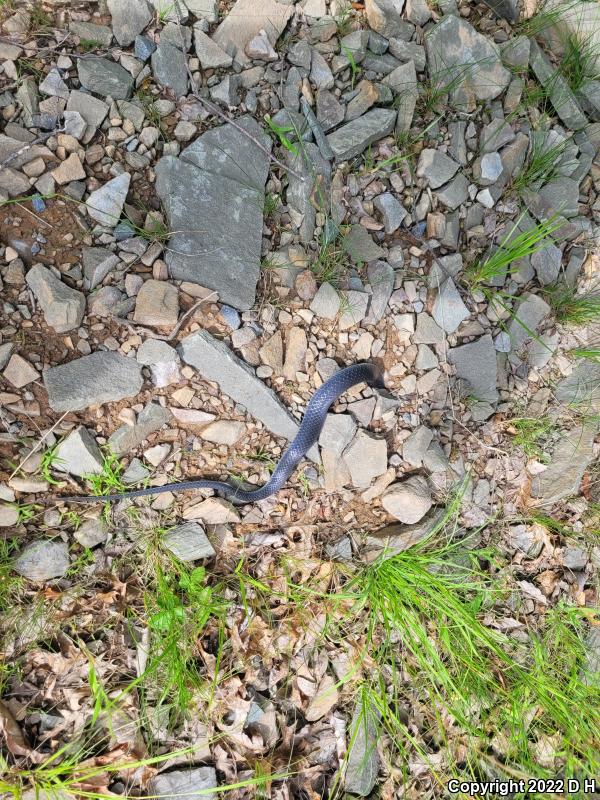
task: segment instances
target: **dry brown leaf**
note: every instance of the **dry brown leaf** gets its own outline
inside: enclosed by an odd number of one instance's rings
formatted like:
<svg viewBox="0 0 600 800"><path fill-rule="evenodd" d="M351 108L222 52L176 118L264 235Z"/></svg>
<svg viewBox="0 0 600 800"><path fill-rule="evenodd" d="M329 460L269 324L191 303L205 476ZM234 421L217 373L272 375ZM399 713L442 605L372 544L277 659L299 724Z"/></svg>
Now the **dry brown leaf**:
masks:
<svg viewBox="0 0 600 800"><path fill-rule="evenodd" d="M305 714L307 721L311 722L320 719L332 709L338 703L338 691L334 680L330 675L326 674L322 679L319 685L316 695L311 701Z"/></svg>
<svg viewBox="0 0 600 800"><path fill-rule="evenodd" d="M13 755L18 756L25 756L35 763L41 763L44 759L43 755L35 752L27 745L20 726L10 710L7 704L0 700L0 732L4 737L8 751Z"/></svg>

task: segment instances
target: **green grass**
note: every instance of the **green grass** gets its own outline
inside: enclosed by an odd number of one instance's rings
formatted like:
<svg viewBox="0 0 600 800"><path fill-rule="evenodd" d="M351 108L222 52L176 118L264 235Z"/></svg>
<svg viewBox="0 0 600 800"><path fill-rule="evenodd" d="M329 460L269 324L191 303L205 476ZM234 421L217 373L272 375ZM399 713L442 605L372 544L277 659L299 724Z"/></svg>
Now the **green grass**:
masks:
<svg viewBox="0 0 600 800"><path fill-rule="evenodd" d="M145 117L147 118L151 125L159 130L160 135L164 142L168 142L169 138L166 130L163 124L161 115L156 105L156 99L146 86L142 86L136 90L135 96L140 102L144 110Z"/></svg>
<svg viewBox="0 0 600 800"><path fill-rule="evenodd" d="M559 62L559 70L568 83L573 93L579 91L586 80L598 78L598 72L596 68L596 63L598 55L598 48L591 35L585 37L570 33L563 42L564 51Z"/></svg>
<svg viewBox="0 0 600 800"><path fill-rule="evenodd" d="M434 114L443 113L447 105L447 98L451 93L460 88L464 81L475 66L475 63L466 63L459 65L452 65L445 69L433 74L423 82L418 84L418 92L416 108L418 113L423 116Z"/></svg>
<svg viewBox="0 0 600 800"><path fill-rule="evenodd" d="M575 358L579 358L588 360L600 363L600 348L594 347L590 347L586 348L575 348L569 351L569 354Z"/></svg>
<svg viewBox="0 0 600 800"><path fill-rule="evenodd" d="M523 451L529 458L544 459L543 444L547 438L556 428L555 424L550 418L546 417L533 418L531 417L516 417L509 421L510 428L514 429L513 443Z"/></svg>
<svg viewBox="0 0 600 800"><path fill-rule="evenodd" d="M19 544L17 539L11 539L0 537L0 609L4 610L8 609L11 603L14 603L22 585L22 579L13 572L12 565L13 558L19 550Z"/></svg>
<svg viewBox="0 0 600 800"><path fill-rule="evenodd" d="M331 241L323 232L320 236L316 259L312 264L311 268L319 283L329 282L335 287L339 287L348 270L349 264L349 255L344 245L344 234L341 230L335 238Z"/></svg>
<svg viewBox="0 0 600 800"><path fill-rule="evenodd" d="M80 48L85 52L88 52L95 49L101 49L103 45L100 41L92 39L88 39L82 38L79 43Z"/></svg>
<svg viewBox="0 0 600 800"><path fill-rule="evenodd" d="M56 451L58 446L56 445L45 450L41 458L39 469L39 473L48 484L53 485L57 485L61 482L55 479L52 473L52 466L63 461L58 457Z"/></svg>
<svg viewBox="0 0 600 800"><path fill-rule="evenodd" d="M513 186L517 192L521 193L526 189L538 189L543 185L551 181L559 175L559 169L566 149L571 143L566 139L554 145L547 146L545 135L543 139L538 133L533 133L531 153L523 170L513 181Z"/></svg>
<svg viewBox="0 0 600 800"><path fill-rule="evenodd" d="M292 154L297 156L299 151L297 146L293 144L288 134L292 133L298 138L298 133L294 125L280 125L274 122L269 115L265 115L264 120L269 130L276 141Z"/></svg>
<svg viewBox="0 0 600 800"><path fill-rule="evenodd" d="M154 576L145 596L147 624L150 630L151 646L148 663L141 682L146 701L155 706L167 708L172 721L176 720L189 713L192 696L208 682L203 672L196 645L211 623L220 653L224 645L223 618L228 606L220 595L221 589L220 585L208 587L205 567L193 568L177 560L163 549L163 558L157 558L152 555ZM219 657L217 657L214 679L219 671Z"/></svg>
<svg viewBox="0 0 600 800"><path fill-rule="evenodd" d="M90 485L90 493L99 497L106 495L121 493L127 491L127 487L122 480L122 475L124 468L119 459L110 449L105 449L103 456L103 466L102 473L86 475L85 479Z"/></svg>
<svg viewBox="0 0 600 800"><path fill-rule="evenodd" d="M600 317L600 293L589 293L578 295L576 287L571 287L566 284L562 283L546 288L545 293L546 298L555 312L558 321L578 325L584 325L598 321Z"/></svg>
<svg viewBox="0 0 600 800"><path fill-rule="evenodd" d="M555 7L547 0L539 0L534 14L528 18L520 21L513 27L516 34L534 38L554 27L562 18L564 14L577 5L577 0L566 0Z"/></svg>
<svg viewBox="0 0 600 800"><path fill-rule="evenodd" d="M350 2L342 6L334 18L337 28L337 33L339 37L343 37L349 34L352 30L353 18L352 7Z"/></svg>
<svg viewBox="0 0 600 800"><path fill-rule="evenodd" d="M355 85L360 76L361 72L361 68L357 64L354 57L352 51L348 48L342 45L341 50L348 60L351 71L351 89L354 90Z"/></svg>
<svg viewBox="0 0 600 800"><path fill-rule="evenodd" d="M52 28L52 17L45 12L41 2L34 2L28 9L30 16L30 33L34 34L46 32Z"/></svg>
<svg viewBox="0 0 600 800"><path fill-rule="evenodd" d="M536 224L529 230L514 235L522 216L520 216L499 245L491 254L468 265L465 271L465 278L470 287L474 290L488 284L495 278L509 275L519 267L513 263L520 259L529 257L545 247L551 237L562 225L563 221L554 217L544 222Z"/></svg>
<svg viewBox="0 0 600 800"><path fill-rule="evenodd" d="M272 216L277 210L279 206L280 200L279 195L269 192L265 194L263 206L263 215L266 219Z"/></svg>

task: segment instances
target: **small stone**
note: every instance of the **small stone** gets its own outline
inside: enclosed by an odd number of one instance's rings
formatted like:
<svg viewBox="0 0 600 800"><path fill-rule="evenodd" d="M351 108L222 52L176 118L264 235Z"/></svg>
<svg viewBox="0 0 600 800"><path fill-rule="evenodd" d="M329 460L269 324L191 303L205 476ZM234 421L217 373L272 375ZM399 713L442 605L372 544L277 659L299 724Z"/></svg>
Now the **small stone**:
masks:
<svg viewBox="0 0 600 800"><path fill-rule="evenodd" d="M305 301L309 301L313 299L317 291L317 283L313 272L307 269L301 272L295 279L295 286L298 296Z"/></svg>
<svg viewBox="0 0 600 800"><path fill-rule="evenodd" d="M555 245L551 243L536 251L531 257L531 264L535 270L539 281L541 285L548 285L553 283L557 280L560 270L562 262L562 251Z"/></svg>
<svg viewBox="0 0 600 800"><path fill-rule="evenodd" d="M354 710L348 734L349 748L343 786L345 790L350 796L354 795L362 797L370 796L378 777L380 762L377 746L379 733L379 722L380 712L374 706L365 705L369 700L359 699ZM370 1L367 0L367 9Z"/></svg>
<svg viewBox="0 0 600 800"><path fill-rule="evenodd" d="M259 350L259 356L262 362L270 367L277 374L281 374L283 366L283 341L281 331L277 330L275 334L266 341Z"/></svg>
<svg viewBox="0 0 600 800"><path fill-rule="evenodd" d="M470 313L463 301L452 279L448 277L441 285L432 310L432 316L436 323L447 333L453 333L465 319L469 317Z"/></svg>
<svg viewBox="0 0 600 800"><path fill-rule="evenodd" d="M451 210L455 209L467 200L468 196L468 179L462 174L458 174L454 179L436 192L436 196L440 202Z"/></svg>
<svg viewBox="0 0 600 800"><path fill-rule="evenodd" d="M179 382L181 378L180 369L180 359L177 351L166 342L154 339L148 338L140 346L137 353L137 362L150 368L154 385L158 388L162 388L168 385Z"/></svg>
<svg viewBox="0 0 600 800"><path fill-rule="evenodd" d="M80 292L67 286L48 269L39 263L29 270L26 276L26 282L34 294L43 312L46 321L58 334L78 327L81 323L85 310L85 296Z"/></svg>
<svg viewBox="0 0 600 800"><path fill-rule="evenodd" d="M318 91L316 99L316 111L317 119L321 125L325 133L334 128L344 120L345 113L345 109L343 105L332 92L326 89L322 89Z"/></svg>
<svg viewBox="0 0 600 800"><path fill-rule="evenodd" d="M108 527L106 523L103 519L89 519L84 521L80 527L73 532L73 537L84 547L92 549L97 546L105 543L108 537Z"/></svg>
<svg viewBox="0 0 600 800"><path fill-rule="evenodd" d="M369 302L369 296L366 292L362 292L353 290L349 290L343 294L344 302L344 307L339 319L339 330L344 331L359 324L366 316Z"/></svg>
<svg viewBox="0 0 600 800"><path fill-rule="evenodd" d="M386 511L400 521L409 524L417 523L422 519L432 506L431 493L426 479L420 476L415 476L403 481L392 485L383 493L381 502Z"/></svg>
<svg viewBox="0 0 600 800"><path fill-rule="evenodd" d="M435 189L447 183L455 174L459 168L459 164L444 154L439 151L431 149L423 149L420 155L416 173L418 177L427 179L431 188Z"/></svg>
<svg viewBox="0 0 600 800"><path fill-rule="evenodd" d="M339 311L341 303L340 296L335 288L330 283L322 283L318 290L310 305L310 310L317 316L326 319L335 319Z"/></svg>
<svg viewBox="0 0 600 800"><path fill-rule="evenodd" d="M402 33L406 24L405 20L401 17L404 6L404 0L366 0L365 5L365 10L369 26L375 31L388 39Z"/></svg>
<svg viewBox="0 0 600 800"><path fill-rule="evenodd" d="M18 524L20 515L19 510L16 506L0 505L0 528L15 528Z"/></svg>
<svg viewBox="0 0 600 800"><path fill-rule="evenodd" d="M133 42L136 36L142 32L152 19L152 11L146 0L107 0L108 8L112 18L112 26L114 35L118 43L122 46L128 46Z"/></svg>
<svg viewBox="0 0 600 800"><path fill-rule="evenodd" d="M52 464L56 470L80 477L103 473L104 460L95 439L86 428L80 426L59 443L55 451L56 461Z"/></svg>
<svg viewBox="0 0 600 800"><path fill-rule="evenodd" d="M186 563L208 558L212 558L215 554L215 550L208 539L202 526L196 522L190 521L170 529L163 535L162 544L178 559Z"/></svg>
<svg viewBox="0 0 600 800"><path fill-rule="evenodd" d="M489 186L495 183L503 172L503 165L500 153L494 152L485 154L474 162L473 167L473 172L475 180L482 186Z"/></svg>
<svg viewBox="0 0 600 800"><path fill-rule="evenodd" d="M149 402L139 414L134 425L124 424L111 434L108 441L108 445L113 453L119 456L138 447L153 433L158 430L170 420L170 412L165 408L154 402Z"/></svg>
<svg viewBox="0 0 600 800"><path fill-rule="evenodd" d="M144 284L137 295L134 316L136 322L154 327L172 328L177 324L179 312L179 303L177 287L165 281L159 281L150 278Z"/></svg>
<svg viewBox="0 0 600 800"><path fill-rule="evenodd" d="M376 108L369 111L361 117L345 124L326 137L327 141L333 152L337 162L346 161L355 156L359 155L370 145L391 133L395 126L397 115L395 111L381 108Z"/></svg>
<svg viewBox="0 0 600 800"><path fill-rule="evenodd" d="M10 359L3 373L5 379L16 388L21 388L39 379L39 374L27 361L17 354L13 354Z"/></svg>
<svg viewBox="0 0 600 800"><path fill-rule="evenodd" d="M400 226L408 212L406 210L391 192L387 192L377 196L373 202L375 207L382 215L385 230L386 234L394 233Z"/></svg>
<svg viewBox="0 0 600 800"><path fill-rule="evenodd" d="M491 335L485 335L472 342L449 350L449 361L456 365L457 376L468 383L476 400L488 403L495 403L498 399L497 383L498 379L498 372L496 352Z"/></svg>
<svg viewBox="0 0 600 800"><path fill-rule="evenodd" d="M42 582L63 577L69 568L69 560L68 545L62 542L45 539L31 543L24 548L14 562L13 567L18 574L31 581Z"/></svg>
<svg viewBox="0 0 600 800"><path fill-rule="evenodd" d="M239 514L232 504L221 498L215 497L211 497L187 507L183 512L182 517L187 520L194 519L200 519L207 524L214 525L233 523L239 522L240 518Z"/></svg>
<svg viewBox="0 0 600 800"><path fill-rule="evenodd" d="M230 67L233 62L232 57L218 46L201 28L198 22L194 26L194 42L196 53L202 67L206 69L218 69Z"/></svg>
<svg viewBox="0 0 600 800"><path fill-rule="evenodd" d="M110 180L98 189L92 192L86 202L86 206L89 214L94 220L107 227L114 227L119 221L129 188L131 177L130 173L124 173Z"/></svg>
<svg viewBox="0 0 600 800"><path fill-rule="evenodd" d="M359 430L351 444L346 449L343 454L343 459L350 473L353 485L358 488L367 488L373 479L384 473L387 468L387 446L385 440L374 438L364 430Z"/></svg>
<svg viewBox="0 0 600 800"><path fill-rule="evenodd" d="M78 77L82 86L90 91L105 97L109 96L115 100L128 98L131 94L133 87L133 79L130 73L119 64L107 58L102 58L88 55L84 58L77 60Z"/></svg>
<svg viewBox="0 0 600 800"><path fill-rule="evenodd" d="M356 434L357 426L352 416L345 414L336 414L328 413L319 438L319 446L328 450L338 456L340 456Z"/></svg>
<svg viewBox="0 0 600 800"><path fill-rule="evenodd" d="M404 460L412 467L420 467L424 457L433 439L433 432L425 426L420 426L404 441L402 449L402 455Z"/></svg>
<svg viewBox="0 0 600 800"><path fill-rule="evenodd" d="M271 44L265 30L261 30L258 35L251 39L246 46L246 53L248 57L254 60L269 62L278 60L278 55Z"/></svg>
<svg viewBox="0 0 600 800"><path fill-rule="evenodd" d="M444 333L442 328L435 322L431 316L424 312L417 315L417 322L415 332L412 338L414 343L436 344L444 342Z"/></svg>
<svg viewBox="0 0 600 800"><path fill-rule="evenodd" d="M383 257L386 252L374 242L371 236L365 228L361 224L352 225L344 237L343 242L343 247L349 254L354 262L358 264L370 262Z"/></svg>
<svg viewBox="0 0 600 800"><path fill-rule="evenodd" d="M54 68L53 67L39 86L40 91L46 95L59 97L67 100L69 96L69 89L67 85L64 81L58 69Z"/></svg>
<svg viewBox="0 0 600 800"><path fill-rule="evenodd" d="M200 436L204 439L218 445L232 446L238 442L246 433L246 425L242 422L231 420L218 420L211 423L201 431Z"/></svg>
<svg viewBox="0 0 600 800"><path fill-rule="evenodd" d="M218 785L215 768L206 766L189 769L172 771L159 774L151 781L150 790L152 796L169 798L169 800L189 800L190 796L206 794L208 790L216 789Z"/></svg>
<svg viewBox="0 0 600 800"><path fill-rule="evenodd" d="M370 324L376 324L384 315L394 287L395 277L395 273L391 265L384 261L378 261L371 262L367 269L367 276L372 291L367 322Z"/></svg>

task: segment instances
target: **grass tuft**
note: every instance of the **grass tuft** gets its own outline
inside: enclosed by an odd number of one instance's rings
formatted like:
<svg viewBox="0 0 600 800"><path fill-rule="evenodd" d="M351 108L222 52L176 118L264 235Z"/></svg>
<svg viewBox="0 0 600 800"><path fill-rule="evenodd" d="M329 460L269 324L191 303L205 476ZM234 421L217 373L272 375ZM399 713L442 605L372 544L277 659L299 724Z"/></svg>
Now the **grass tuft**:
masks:
<svg viewBox="0 0 600 800"><path fill-rule="evenodd" d="M546 139L534 133L532 140L532 148L528 162L521 173L514 179L513 184L516 191L520 193L527 189L535 189L551 181L558 176L562 159L570 142L566 139L553 145L548 145Z"/></svg>
<svg viewBox="0 0 600 800"><path fill-rule="evenodd" d="M560 283L546 289L545 294L556 315L558 321L570 323L576 325L584 325L598 321L600 317L600 293L589 293L577 296L577 289L564 283Z"/></svg>

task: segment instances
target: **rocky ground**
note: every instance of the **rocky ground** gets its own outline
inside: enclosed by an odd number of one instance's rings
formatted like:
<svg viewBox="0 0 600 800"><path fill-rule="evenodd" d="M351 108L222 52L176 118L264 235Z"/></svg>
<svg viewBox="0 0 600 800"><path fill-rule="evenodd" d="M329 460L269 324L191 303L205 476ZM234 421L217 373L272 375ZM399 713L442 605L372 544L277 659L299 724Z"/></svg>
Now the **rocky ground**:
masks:
<svg viewBox="0 0 600 800"><path fill-rule="evenodd" d="M600 16L592 3L435 0L173 0L106 0L68 3L3 1L0 5L0 286L3 298L0 337L0 537L2 789L14 796L185 795L218 787L240 796L439 796L449 778L595 777L600 643L598 634L600 353L597 237L600 230ZM65 503L60 496L117 491L199 476L264 483L296 429L312 393L342 366L367 359L384 368L386 390L357 386L336 403L315 449L283 491L259 503L239 508L207 492L169 493L113 506Z"/></svg>

